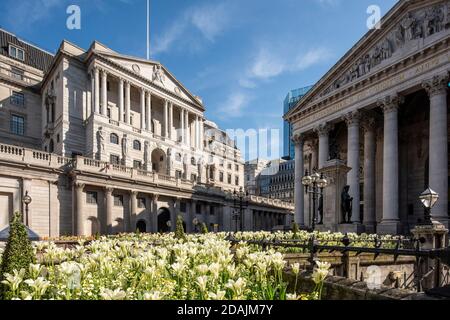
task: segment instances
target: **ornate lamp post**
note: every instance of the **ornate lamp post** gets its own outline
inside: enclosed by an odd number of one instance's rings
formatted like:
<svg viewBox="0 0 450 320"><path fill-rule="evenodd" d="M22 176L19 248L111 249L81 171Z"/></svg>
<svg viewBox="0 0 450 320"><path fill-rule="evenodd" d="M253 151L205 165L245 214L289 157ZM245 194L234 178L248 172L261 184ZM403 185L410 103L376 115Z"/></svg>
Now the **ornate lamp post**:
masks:
<svg viewBox="0 0 450 320"><path fill-rule="evenodd" d="M438 200L439 198L439 194L434 191L430 188L427 188L419 197L420 201L421 201L425 208L424 225L428 225L432 224L431 215L431 211L434 206Z"/></svg>
<svg viewBox="0 0 450 320"><path fill-rule="evenodd" d="M31 196L29 196L28 191L26 191L25 195L22 200L22 201L25 206L26 215L25 218L25 223L29 228L29 204L31 204L32 200Z"/></svg>
<svg viewBox="0 0 450 320"><path fill-rule="evenodd" d="M305 175L302 180L302 183L305 187L305 194L307 195L308 193L312 195L313 203L312 231L316 230L315 229L317 217L316 201L318 200L318 197L323 198L323 189L327 187L329 183L325 178L323 174L324 173L320 174L316 172L310 176L308 173L308 170L306 170ZM322 221L319 222L322 223Z"/></svg>
<svg viewBox="0 0 450 320"><path fill-rule="evenodd" d="M233 195L234 204L233 205L234 211L233 218L236 222L235 223L235 232L238 232L238 220L240 221L239 225L239 229L243 232L244 211L248 206L249 202L248 199L249 195L248 191L244 191L242 187L240 187L239 191L234 190Z"/></svg>

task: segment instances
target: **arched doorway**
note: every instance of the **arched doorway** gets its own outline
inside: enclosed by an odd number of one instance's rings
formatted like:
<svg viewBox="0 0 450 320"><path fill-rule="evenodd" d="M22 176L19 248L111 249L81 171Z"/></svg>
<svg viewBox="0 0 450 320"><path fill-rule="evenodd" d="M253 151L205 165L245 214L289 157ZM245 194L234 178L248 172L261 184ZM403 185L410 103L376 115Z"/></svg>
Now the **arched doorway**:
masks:
<svg viewBox="0 0 450 320"><path fill-rule="evenodd" d="M168 224L169 221L171 221L170 211L166 208L161 208L158 212L158 232L166 233L171 231L171 229Z"/></svg>
<svg viewBox="0 0 450 320"><path fill-rule="evenodd" d="M158 149L153 150L151 157L152 164L153 168L152 168L154 172L162 174L166 174L167 172L167 166L166 161L167 157L164 151L158 148Z"/></svg>
<svg viewBox="0 0 450 320"><path fill-rule="evenodd" d="M143 220L139 220L136 225L136 231L139 231L139 233L145 233L147 230L146 226L146 222Z"/></svg>

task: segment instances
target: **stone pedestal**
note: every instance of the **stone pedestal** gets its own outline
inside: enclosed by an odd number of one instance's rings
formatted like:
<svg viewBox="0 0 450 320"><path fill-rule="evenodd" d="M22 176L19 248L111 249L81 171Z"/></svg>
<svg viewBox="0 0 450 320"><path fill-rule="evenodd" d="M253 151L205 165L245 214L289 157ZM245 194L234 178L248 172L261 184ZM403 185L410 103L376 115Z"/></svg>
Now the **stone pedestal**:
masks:
<svg viewBox="0 0 450 320"><path fill-rule="evenodd" d="M422 239L420 246L421 250L427 250L444 248L448 247L449 241L448 236L449 230L440 222L433 220L431 225L417 225L414 229L410 230L416 239ZM421 262L419 267L422 275L426 274L432 270L437 270L432 272L429 276L425 277L422 283L422 289L426 290L441 286L440 285L443 266L439 262L437 259L428 259L424 258Z"/></svg>
<svg viewBox="0 0 450 320"><path fill-rule="evenodd" d="M341 208L341 193L346 184L346 176L350 169L350 168L346 166L344 162L340 160L330 160L325 163L324 167L319 170L319 173L323 173L330 184L324 190L323 214L324 213L323 225L318 225L317 230L325 231L329 230L332 231L336 231L342 219Z"/></svg>
<svg viewBox="0 0 450 320"><path fill-rule="evenodd" d="M360 234L365 232L365 226L360 223L353 223L349 224L342 224L338 225L337 230L337 231L345 234L346 233L355 233Z"/></svg>
<svg viewBox="0 0 450 320"><path fill-rule="evenodd" d="M401 222L397 220L385 220L387 221L383 221L377 225L377 234L384 235L395 235L402 234L403 229L402 226Z"/></svg>

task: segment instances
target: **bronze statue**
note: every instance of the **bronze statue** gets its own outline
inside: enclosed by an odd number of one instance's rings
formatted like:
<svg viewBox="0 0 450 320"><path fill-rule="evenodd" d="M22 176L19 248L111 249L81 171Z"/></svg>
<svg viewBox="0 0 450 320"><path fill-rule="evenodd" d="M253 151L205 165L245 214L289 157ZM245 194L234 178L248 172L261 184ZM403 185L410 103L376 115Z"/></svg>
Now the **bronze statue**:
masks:
<svg viewBox="0 0 450 320"><path fill-rule="evenodd" d="M345 186L341 194L341 207L343 218L343 223L351 223L352 211L352 205L353 199L354 198L350 197L349 192L350 186L346 185L348 186Z"/></svg>

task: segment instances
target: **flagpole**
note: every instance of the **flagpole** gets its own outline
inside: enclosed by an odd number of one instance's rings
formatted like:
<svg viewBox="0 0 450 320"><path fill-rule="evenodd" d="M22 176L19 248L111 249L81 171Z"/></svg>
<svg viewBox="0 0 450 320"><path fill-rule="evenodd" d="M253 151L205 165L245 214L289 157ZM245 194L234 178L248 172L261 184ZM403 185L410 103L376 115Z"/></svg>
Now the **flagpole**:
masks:
<svg viewBox="0 0 450 320"><path fill-rule="evenodd" d="M147 60L150 60L150 0L147 0Z"/></svg>

